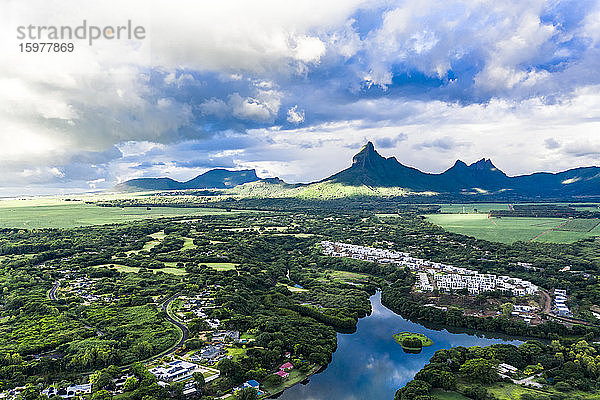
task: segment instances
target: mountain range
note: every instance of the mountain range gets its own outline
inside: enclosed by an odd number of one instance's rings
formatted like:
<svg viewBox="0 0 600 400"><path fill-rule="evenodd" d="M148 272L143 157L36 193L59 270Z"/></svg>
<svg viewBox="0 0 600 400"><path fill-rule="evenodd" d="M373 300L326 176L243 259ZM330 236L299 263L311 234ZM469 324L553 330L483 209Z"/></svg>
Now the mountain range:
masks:
<svg viewBox="0 0 600 400"><path fill-rule="evenodd" d="M116 190L176 190L199 189L223 189L232 188L239 185L260 180L256 174L255 169L247 170L240 170L232 171L225 169L212 169L185 182L181 182L168 178L140 178L129 180L116 186Z"/></svg>
<svg viewBox="0 0 600 400"><path fill-rule="evenodd" d="M408 196L413 195L442 196L446 198L485 199L503 199L558 200L600 197L600 167L580 167L557 173L537 173L510 177L494 166L491 160L484 158L470 165L459 160L450 168L439 174L425 173L415 168L403 165L394 157L384 158L376 151L372 143L368 142L354 157L350 167L320 181L309 184L290 185L276 178L260 179L254 170L230 171L223 169L211 170L189 181L180 182L167 178L144 178L131 180L120 185L119 189L136 190L213 189L235 188L236 193L280 197L323 197L325 192L328 196L341 197L352 195Z"/></svg>

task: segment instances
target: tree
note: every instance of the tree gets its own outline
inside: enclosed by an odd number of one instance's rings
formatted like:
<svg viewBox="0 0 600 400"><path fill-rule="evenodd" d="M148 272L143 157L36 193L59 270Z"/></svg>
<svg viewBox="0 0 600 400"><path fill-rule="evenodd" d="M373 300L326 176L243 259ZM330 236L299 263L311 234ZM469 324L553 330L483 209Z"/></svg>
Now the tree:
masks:
<svg viewBox="0 0 600 400"><path fill-rule="evenodd" d="M132 347L132 352L139 358L145 358L151 355L152 355L153 351L152 345L147 341L141 341Z"/></svg>
<svg viewBox="0 0 600 400"><path fill-rule="evenodd" d="M416 337L407 336L402 339L402 347L416 349L422 348L422 340Z"/></svg>
<svg viewBox="0 0 600 400"><path fill-rule="evenodd" d="M474 386L469 386L464 388L464 394L468 397L474 400L487 400L489 396L487 391L484 386L478 385L472 385Z"/></svg>
<svg viewBox="0 0 600 400"><path fill-rule="evenodd" d="M240 390L236 393L235 398L237 400L255 400L258 398L258 394L255 388L245 388Z"/></svg>
<svg viewBox="0 0 600 400"><path fill-rule="evenodd" d="M192 376L196 390L200 391L204 388L205 384L205 380L204 375L200 372L194 372Z"/></svg>
<svg viewBox="0 0 600 400"><path fill-rule="evenodd" d="M32 385L28 385L25 389L21 391L21 392L17 398L19 400L38 400L40 397L40 393L38 388Z"/></svg>
<svg viewBox="0 0 600 400"><path fill-rule="evenodd" d="M104 390L100 390L94 393L92 397L92 400L111 400L113 397L110 392L107 392L109 391L102 389Z"/></svg>
<svg viewBox="0 0 600 400"><path fill-rule="evenodd" d="M509 317L510 317L514 309L514 305L511 303L505 303L501 305L502 313L504 316Z"/></svg>
<svg viewBox="0 0 600 400"><path fill-rule="evenodd" d="M415 379L411 381L404 387L398 390L395 395L395 400L407 400L424 399L431 398L428 396L431 388L431 385L427 382Z"/></svg>
<svg viewBox="0 0 600 400"><path fill-rule="evenodd" d="M133 377L128 377L124 383L123 388L124 391L131 391L135 390L138 386L138 382L137 378Z"/></svg>
<svg viewBox="0 0 600 400"><path fill-rule="evenodd" d="M498 378L495 364L491 361L481 358L469 359L460 367L459 372L465 377L473 382L486 383L494 383Z"/></svg>

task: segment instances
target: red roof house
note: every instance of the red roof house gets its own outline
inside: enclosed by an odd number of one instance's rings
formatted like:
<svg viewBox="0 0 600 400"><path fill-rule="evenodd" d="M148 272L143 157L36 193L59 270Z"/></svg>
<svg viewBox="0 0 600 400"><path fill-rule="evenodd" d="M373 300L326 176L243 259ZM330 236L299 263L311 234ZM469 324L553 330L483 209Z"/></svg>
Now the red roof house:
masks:
<svg viewBox="0 0 600 400"><path fill-rule="evenodd" d="M289 362L287 362L285 363L278 368L282 371L292 370L295 367Z"/></svg>
<svg viewBox="0 0 600 400"><path fill-rule="evenodd" d="M279 371L275 373L275 374L285 379L285 377L286 379L289 375L290 374L282 370Z"/></svg>

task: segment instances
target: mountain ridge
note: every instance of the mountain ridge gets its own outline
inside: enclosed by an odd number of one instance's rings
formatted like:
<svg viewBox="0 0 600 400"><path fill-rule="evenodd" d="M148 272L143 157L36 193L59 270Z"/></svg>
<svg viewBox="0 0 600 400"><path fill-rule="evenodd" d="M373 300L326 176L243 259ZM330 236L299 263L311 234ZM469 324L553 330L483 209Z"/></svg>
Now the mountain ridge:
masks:
<svg viewBox="0 0 600 400"><path fill-rule="evenodd" d="M137 189L148 190L176 190L199 189L222 189L231 188L243 184L253 182L260 180L256 174L255 169L239 170L229 170L220 168L210 170L187 181L181 182L167 177L155 178L138 178L126 181L116 186L115 190L133 190Z"/></svg>
<svg viewBox="0 0 600 400"><path fill-rule="evenodd" d="M600 167L579 167L555 173L543 172L513 176L509 176L495 166L490 158L483 158L471 164L458 160L449 168L441 173L427 173L401 163L394 157L383 157L376 151L372 142L367 142L353 158L351 166L321 180L307 184L288 184L278 178L259 178L254 170L231 171L224 169L213 169L185 182L179 182L169 178L139 178L125 182L116 188L122 190L174 190L197 189L226 189L239 187L240 195L256 193L270 193L269 196L297 197L318 196L326 192L330 195L337 191L340 197L351 196L354 192L358 197L367 193L384 197L414 195L420 194L429 196L442 195L457 197L469 200L483 196L487 199L500 196L533 200L600 197ZM247 185L254 185L246 190Z"/></svg>

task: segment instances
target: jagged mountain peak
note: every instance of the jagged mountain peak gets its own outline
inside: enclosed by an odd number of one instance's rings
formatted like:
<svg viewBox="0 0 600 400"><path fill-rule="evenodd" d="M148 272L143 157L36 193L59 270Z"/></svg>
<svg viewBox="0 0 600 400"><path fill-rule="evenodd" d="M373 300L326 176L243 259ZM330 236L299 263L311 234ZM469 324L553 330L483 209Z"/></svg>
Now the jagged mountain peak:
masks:
<svg viewBox="0 0 600 400"><path fill-rule="evenodd" d="M363 164L368 161L372 159L384 159L375 149L373 143L369 141L366 145L364 145L361 149L353 158L353 164Z"/></svg>
<svg viewBox="0 0 600 400"><path fill-rule="evenodd" d="M470 165L469 167L473 167L477 169L488 169L497 170L497 169L492 162L491 159L482 158L476 162Z"/></svg>

